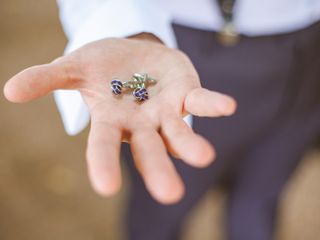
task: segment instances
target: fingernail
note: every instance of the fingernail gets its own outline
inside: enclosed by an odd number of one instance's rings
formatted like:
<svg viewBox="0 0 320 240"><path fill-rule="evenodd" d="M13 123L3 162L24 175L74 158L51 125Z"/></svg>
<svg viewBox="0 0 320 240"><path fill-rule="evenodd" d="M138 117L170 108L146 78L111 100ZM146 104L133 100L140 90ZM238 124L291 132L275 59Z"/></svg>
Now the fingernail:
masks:
<svg viewBox="0 0 320 240"><path fill-rule="evenodd" d="M220 101L219 108L219 109L224 116L228 116L233 115L236 109L236 101L232 98L229 96L223 95Z"/></svg>

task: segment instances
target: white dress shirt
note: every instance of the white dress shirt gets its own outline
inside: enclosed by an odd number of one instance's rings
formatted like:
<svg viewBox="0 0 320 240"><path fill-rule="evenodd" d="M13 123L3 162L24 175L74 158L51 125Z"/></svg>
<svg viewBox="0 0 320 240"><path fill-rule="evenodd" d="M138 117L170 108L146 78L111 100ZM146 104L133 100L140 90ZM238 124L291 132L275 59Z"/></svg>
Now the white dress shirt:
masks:
<svg viewBox="0 0 320 240"><path fill-rule="evenodd" d="M60 8L60 18L69 41L65 51L66 54L92 41L109 37L125 37L143 32L149 32L154 34L170 47L176 47L176 40L170 23L176 23L201 29L219 31L224 23L216 0L57 0ZM308 26L320 19L320 0L237 0L234 9L234 25L239 33L249 36L255 36L291 32ZM56 90L54 96L63 121L66 132L70 135L75 135L85 128L90 118L89 112L79 92L75 90Z"/></svg>

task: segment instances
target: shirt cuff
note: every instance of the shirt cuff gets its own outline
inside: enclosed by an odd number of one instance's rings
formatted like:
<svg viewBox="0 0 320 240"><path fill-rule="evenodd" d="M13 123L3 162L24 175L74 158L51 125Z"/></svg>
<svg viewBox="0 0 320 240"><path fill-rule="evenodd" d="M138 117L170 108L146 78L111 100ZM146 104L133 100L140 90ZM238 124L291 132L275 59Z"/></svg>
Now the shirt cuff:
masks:
<svg viewBox="0 0 320 240"><path fill-rule="evenodd" d="M110 0L104 2L94 10L92 14L87 17L73 33L70 37L69 42L66 49L66 53L70 52L90 42L109 37L126 37L145 32L151 33L158 37L165 44L169 47L176 47L176 42L173 30L171 25L172 21L170 12L165 10L150 0L118 0L114 1Z"/></svg>

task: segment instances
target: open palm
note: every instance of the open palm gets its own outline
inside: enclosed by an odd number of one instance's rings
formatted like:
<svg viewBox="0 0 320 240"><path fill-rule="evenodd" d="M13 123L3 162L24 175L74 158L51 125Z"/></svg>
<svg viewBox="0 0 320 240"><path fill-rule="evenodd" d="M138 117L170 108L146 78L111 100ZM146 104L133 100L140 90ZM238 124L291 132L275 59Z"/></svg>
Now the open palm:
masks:
<svg viewBox="0 0 320 240"><path fill-rule="evenodd" d="M182 119L188 113L199 116L214 117L233 114L235 107L235 103L233 99L225 95L202 88L197 74L191 62L184 54L177 50L170 49L157 42L139 39L106 39L91 43L66 56L60 58L49 64L32 67L21 72L8 81L5 87L5 95L12 102L24 102L38 98L56 89L76 89L80 91L90 111L91 117L91 127L88 140L87 155L89 174L92 184L96 191L103 195L112 195L119 190L121 183L121 177L119 160L121 142L125 141L130 143L135 163L145 182L147 188L154 198L163 203L173 203L182 198L184 191L184 186L169 157L167 151L191 165L197 167L204 167L211 163L214 157L214 150L208 141L196 134L192 130ZM142 102L136 102L130 91L115 97L110 88L110 81L115 77L121 80L129 80L134 73L147 73L157 79L157 83L147 88L149 93L149 100Z"/></svg>

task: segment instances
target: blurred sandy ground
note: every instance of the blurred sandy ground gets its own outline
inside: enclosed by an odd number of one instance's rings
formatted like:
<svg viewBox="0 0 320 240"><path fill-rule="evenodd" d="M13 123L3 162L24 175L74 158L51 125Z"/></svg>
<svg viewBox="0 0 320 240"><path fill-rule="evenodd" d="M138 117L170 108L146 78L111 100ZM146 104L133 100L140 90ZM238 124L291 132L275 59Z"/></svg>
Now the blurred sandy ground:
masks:
<svg viewBox="0 0 320 240"><path fill-rule="evenodd" d="M92 192L87 179L84 155L86 142L87 131L76 137L66 137L51 95L38 101L21 105L9 104L1 95L0 103L0 240L58 240L89 240L122 239L125 235L123 228L125 202L128 189L128 182L119 195L109 199L102 199ZM29 66L48 62L62 54L66 41L58 21L57 8L54 0L0 0L0 82L1 88L6 80L18 71ZM279 240L299 240L320 239L320 153L312 150L306 157L290 183L282 199L277 234ZM224 204L226 196L221 190L209 193L190 215L185 228L185 240L218 240L223 239L222 225Z"/></svg>

